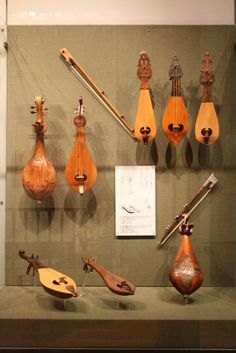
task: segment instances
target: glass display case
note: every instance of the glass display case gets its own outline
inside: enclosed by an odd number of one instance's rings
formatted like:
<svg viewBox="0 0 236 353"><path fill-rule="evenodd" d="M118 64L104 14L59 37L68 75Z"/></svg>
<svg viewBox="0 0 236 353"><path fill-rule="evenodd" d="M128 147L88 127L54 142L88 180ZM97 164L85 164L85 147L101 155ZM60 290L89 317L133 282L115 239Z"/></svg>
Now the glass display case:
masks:
<svg viewBox="0 0 236 353"><path fill-rule="evenodd" d="M144 349L179 348L234 348L236 344L236 291L235 287L236 269L235 259L236 249L234 206L236 200L235 167L235 77L234 26L161 26L157 25L129 26L27 25L9 25L7 36L7 116L6 139L6 199L0 207L4 208L5 245L1 246L2 260L0 297L1 347L76 348L140 348ZM115 166L155 166L156 235L144 236L115 236ZM167 226L194 195L213 171L218 181L211 193L189 217L195 228L190 240L204 276L203 284L190 298L189 304L185 304L182 297L169 282L169 270L179 248L180 236L176 230L169 242L160 249L158 244ZM129 126L133 126L139 97L139 81L136 75L138 54L145 48L150 57L153 74L149 84L157 128L155 140L146 145L130 137L77 77L68 68L60 54L60 49L65 47L71 52L124 117ZM48 113L46 119L45 149L56 170L56 186L50 196L38 203L27 195L22 185L22 172L35 149L35 135L31 125L35 123L35 115L29 114L36 95L44 97ZM64 173L66 164L75 141L74 110L82 96L87 107L85 115L87 120L85 133L86 143L97 167L97 180L90 190L81 195L68 186ZM171 85L168 74L171 60L175 53L180 58L183 71L181 93L189 116L190 126L187 134L175 148L171 145L162 130L162 121L165 108L171 93ZM202 59L206 51L210 52L215 73L215 81L212 92L220 129L219 139L212 145L199 144L194 135L194 128L201 101L202 88L199 82ZM27 264L19 255L19 250L35 255L46 268L51 268L74 278L79 296L68 299L58 298L45 292L40 283L38 273L26 275ZM106 268L135 284L135 295L122 296L110 291L95 271L85 275L83 256L95 259ZM5 123L1 122L1 135Z"/></svg>

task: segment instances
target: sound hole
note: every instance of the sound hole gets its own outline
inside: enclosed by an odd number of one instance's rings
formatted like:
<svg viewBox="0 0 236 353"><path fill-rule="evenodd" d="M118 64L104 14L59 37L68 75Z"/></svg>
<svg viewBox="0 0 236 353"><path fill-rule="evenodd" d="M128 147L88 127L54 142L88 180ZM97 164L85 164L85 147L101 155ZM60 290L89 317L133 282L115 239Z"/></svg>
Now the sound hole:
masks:
<svg viewBox="0 0 236 353"><path fill-rule="evenodd" d="M182 131L184 128L185 127L181 124L176 125L172 124L169 124L168 127L169 131L174 132L172 133L177 133Z"/></svg>
<svg viewBox="0 0 236 353"><path fill-rule="evenodd" d="M210 128L206 128L208 129L204 128L201 130L201 134L205 137L208 137L212 135L212 129Z"/></svg>
<svg viewBox="0 0 236 353"><path fill-rule="evenodd" d="M144 127L140 128L141 135L142 134L150 134L151 130L149 127L146 127L146 129Z"/></svg>
<svg viewBox="0 0 236 353"><path fill-rule="evenodd" d="M87 180L87 176L85 175L81 176L79 175L75 175L75 180L78 182L83 182Z"/></svg>

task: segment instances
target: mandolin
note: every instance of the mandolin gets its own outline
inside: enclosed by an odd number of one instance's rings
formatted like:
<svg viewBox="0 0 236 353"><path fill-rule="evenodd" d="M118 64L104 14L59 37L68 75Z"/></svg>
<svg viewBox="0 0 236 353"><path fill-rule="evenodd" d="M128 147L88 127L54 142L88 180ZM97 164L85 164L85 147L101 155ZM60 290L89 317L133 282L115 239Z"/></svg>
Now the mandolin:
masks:
<svg viewBox="0 0 236 353"><path fill-rule="evenodd" d="M183 73L178 57L174 56L172 60L169 72L169 78L172 82L172 92L166 108L164 114L162 127L164 132L167 137L172 143L174 147L182 140L187 133L189 129L189 120L188 115L183 99L181 95L181 80Z"/></svg>
<svg viewBox="0 0 236 353"><path fill-rule="evenodd" d="M69 159L66 165L65 172L65 177L68 184L74 191L78 192L82 195L86 192L95 184L97 176L97 171L96 166L86 146L85 142L84 131L84 127L86 124L86 119L83 114L84 110L83 101L81 97L79 100L79 107L75 110L75 114L74 123L76 127L76 135L74 147L72 151Z"/></svg>
<svg viewBox="0 0 236 353"><path fill-rule="evenodd" d="M26 255L24 250L20 250L19 253L20 257L27 261L29 264L27 271L27 275L31 268L38 271L40 283L46 292L53 296L65 299L78 296L74 280L67 276L51 268L47 267L43 265L38 261L38 257L36 257L32 254L30 257Z"/></svg>
<svg viewBox="0 0 236 353"><path fill-rule="evenodd" d="M219 135L219 125L218 120L213 101L211 87L215 81L215 77L214 72L212 69L212 61L208 52L206 52L202 62L202 67L200 75L200 82L203 87L203 93L202 100L199 111L197 117L195 127L195 136L198 141L203 144L208 145L214 143L218 139Z"/></svg>
<svg viewBox="0 0 236 353"><path fill-rule="evenodd" d="M193 228L193 224L188 224L188 215L186 214L182 216L184 216L184 221L179 228L179 232L181 235L181 242L180 247L174 262L170 270L169 275L170 280L174 286L184 297L185 303L189 303L189 295L198 289L201 285L203 281L203 275L195 255L192 248L190 237L192 233Z"/></svg>
<svg viewBox="0 0 236 353"><path fill-rule="evenodd" d="M35 106L31 106L32 111L31 112L32 114L36 113L36 120L33 126L33 130L36 135L36 139L35 150L33 155L24 168L22 176L22 180L23 186L28 196L33 199L40 203L42 200L51 195L56 185L56 173L54 168L45 151L44 140L44 135L47 129L47 126L44 120L44 116L45 112L47 113L48 109L43 107L44 102L44 98L38 95L35 99Z"/></svg>
<svg viewBox="0 0 236 353"><path fill-rule="evenodd" d="M152 71L151 67L150 60L146 52L142 51L140 54L140 56L138 64L137 75L140 81L140 91L137 111L136 116L134 133L136 138L141 141L147 144L152 141L155 137L156 133L156 126L154 113L151 99L150 95L149 86L148 82L152 75Z"/></svg>
<svg viewBox="0 0 236 353"><path fill-rule="evenodd" d="M116 294L126 296L130 295L134 295L136 289L134 285L123 278L109 271L99 264L93 259L91 260L85 257L81 257L84 262L84 271L87 273L92 271L93 269L97 271L102 278L109 289Z"/></svg>

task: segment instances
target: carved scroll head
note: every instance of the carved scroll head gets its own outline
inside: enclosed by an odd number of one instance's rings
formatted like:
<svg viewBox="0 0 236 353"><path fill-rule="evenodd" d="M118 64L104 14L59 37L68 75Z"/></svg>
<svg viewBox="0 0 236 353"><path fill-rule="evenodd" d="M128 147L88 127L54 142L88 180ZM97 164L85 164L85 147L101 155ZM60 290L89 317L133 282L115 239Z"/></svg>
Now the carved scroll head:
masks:
<svg viewBox="0 0 236 353"><path fill-rule="evenodd" d="M48 108L44 108L43 105L45 101L43 97L41 96L36 96L35 101L35 106L31 106L31 114L37 114L35 123L33 124L34 132L38 135L42 135L46 132L47 128L47 126L44 120L44 118L43 116L48 113Z"/></svg>
<svg viewBox="0 0 236 353"><path fill-rule="evenodd" d="M214 72L212 68L212 61L208 52L206 52L202 61L202 67L200 75L200 83L203 85L212 85L215 81L215 77Z"/></svg>
<svg viewBox="0 0 236 353"><path fill-rule="evenodd" d="M180 64L178 57L175 54L172 59L169 71L169 76L170 80L181 78L183 75L183 71Z"/></svg>
<svg viewBox="0 0 236 353"><path fill-rule="evenodd" d="M148 82L148 81L152 76L152 71L150 61L150 59L145 51L142 51L140 54L137 71L137 75L141 82Z"/></svg>

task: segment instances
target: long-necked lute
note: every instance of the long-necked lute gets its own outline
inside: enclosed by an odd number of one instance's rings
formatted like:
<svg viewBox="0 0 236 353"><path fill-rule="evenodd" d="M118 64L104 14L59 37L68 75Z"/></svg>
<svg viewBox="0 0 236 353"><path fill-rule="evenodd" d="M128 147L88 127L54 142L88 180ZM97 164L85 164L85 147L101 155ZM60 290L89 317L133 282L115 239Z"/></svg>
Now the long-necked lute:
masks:
<svg viewBox="0 0 236 353"><path fill-rule="evenodd" d="M212 68L212 61L208 52L206 52L202 62L202 67L200 75L200 82L203 87L203 91L202 100L199 111L197 117L195 127L195 136L198 141L203 144L208 145L214 143L218 139L219 135L219 124L218 119L214 105L212 95L212 86L215 81L215 76L214 72Z"/></svg>
<svg viewBox="0 0 236 353"><path fill-rule="evenodd" d="M184 103L181 93L181 80L183 73L178 57L174 56L172 60L171 65L169 71L169 78L172 82L172 89L171 96L169 100L166 108L164 114L162 126L164 132L167 137L172 143L174 147L182 140L187 133L189 129L189 120L187 110Z"/></svg>
<svg viewBox="0 0 236 353"><path fill-rule="evenodd" d="M156 132L156 126L155 119L152 102L151 100L149 88L149 80L152 76L152 71L151 67L150 60L146 52L142 51L140 55L137 72L137 75L140 81L140 91L137 111L136 116L134 133L136 138L141 141L145 144L149 143L155 138Z"/></svg>
<svg viewBox="0 0 236 353"><path fill-rule="evenodd" d="M184 222L184 215L186 214L190 215L197 207L207 196L218 181L214 174L212 173L209 177L203 184L200 189L190 202L184 206L183 210L177 215L175 217L174 222L170 225L167 226L165 231L158 245L161 249L165 244L171 237L174 233L177 228Z"/></svg>
<svg viewBox="0 0 236 353"><path fill-rule="evenodd" d="M87 272L91 272L93 269L97 271L102 278L106 285L110 290L116 294L124 296L133 295L135 292L135 287L132 283L117 275L111 272L99 264L93 259L89 259L85 257L81 257L84 262L84 270L87 274Z"/></svg>
<svg viewBox="0 0 236 353"><path fill-rule="evenodd" d="M38 271L40 284L41 284L45 291L53 296L65 299L78 296L76 288L76 285L74 280L68 276L53 269L45 266L38 261L38 258L33 255L29 256L26 255L24 250L20 250L19 253L20 257L27 261L29 264L27 271L27 275L31 268Z"/></svg>
<svg viewBox="0 0 236 353"><path fill-rule="evenodd" d="M31 106L31 113L36 113L36 120L33 125L33 129L36 135L36 139L35 150L33 155L24 168L22 176L22 180L23 186L28 196L38 202L40 202L47 197L51 195L56 185L56 173L54 168L51 162L48 158L45 150L44 141L44 135L47 129L47 126L44 120L44 116L45 112L47 113L47 108L43 108L44 100L40 95L35 98L35 106Z"/></svg>
<svg viewBox="0 0 236 353"><path fill-rule="evenodd" d="M76 136L74 146L69 159L66 165L65 172L65 177L69 186L75 191L80 193L82 195L86 192L93 186L96 181L97 175L97 171L96 166L89 152L85 142L84 131L84 127L86 123L86 119L84 115L84 110L83 101L81 97L79 100L79 106L75 113L74 123L76 127Z"/></svg>
<svg viewBox="0 0 236 353"><path fill-rule="evenodd" d="M175 259L170 269L169 274L169 278L172 283L177 290L184 296L185 303L189 303L189 295L196 291L201 285L203 281L203 274L201 270L195 254L192 248L191 240L191 236L193 228L193 224L188 223L188 214L183 214L184 221L179 228L179 232L181 235L181 241L179 249Z"/></svg>

